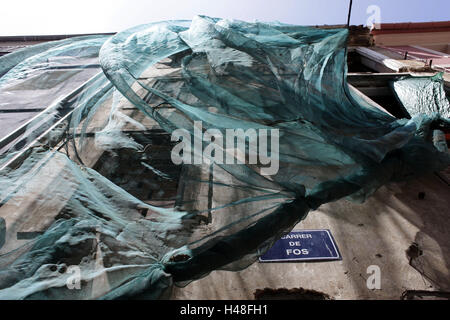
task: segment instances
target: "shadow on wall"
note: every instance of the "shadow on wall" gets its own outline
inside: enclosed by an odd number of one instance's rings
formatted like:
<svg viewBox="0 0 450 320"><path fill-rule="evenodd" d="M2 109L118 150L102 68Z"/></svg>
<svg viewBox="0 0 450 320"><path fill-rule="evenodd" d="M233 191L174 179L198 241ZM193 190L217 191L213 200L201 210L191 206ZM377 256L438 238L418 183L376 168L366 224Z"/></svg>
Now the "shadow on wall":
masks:
<svg viewBox="0 0 450 320"><path fill-rule="evenodd" d="M331 219L336 219L333 231L340 239L339 246L342 252L352 253L356 256L342 259L349 271L349 276L355 289L359 292L361 298L369 298L365 280L361 281L366 271L364 266L360 265L358 260L374 261L378 258L383 266L382 287L391 292L398 292L400 299L402 291L415 288L409 288L401 269L398 264L409 263L439 290L448 290L450 286L450 234L446 231L450 223L450 190L448 186L432 175L404 183L387 185L379 190L362 205L351 203L345 200L331 203L320 209ZM409 249L414 242L417 246L419 253L412 258ZM379 252L370 252L376 248ZM355 236L350 236L354 230ZM358 241L355 245L356 237Z"/></svg>

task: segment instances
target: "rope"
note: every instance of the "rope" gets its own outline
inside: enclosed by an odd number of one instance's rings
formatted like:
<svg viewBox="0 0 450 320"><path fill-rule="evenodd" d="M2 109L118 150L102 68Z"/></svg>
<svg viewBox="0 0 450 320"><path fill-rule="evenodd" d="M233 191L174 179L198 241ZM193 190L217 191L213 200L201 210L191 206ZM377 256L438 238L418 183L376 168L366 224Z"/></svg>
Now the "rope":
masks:
<svg viewBox="0 0 450 320"><path fill-rule="evenodd" d="M349 28L351 15L353 0L350 0L349 7L348 15L347 24L347 28Z"/></svg>

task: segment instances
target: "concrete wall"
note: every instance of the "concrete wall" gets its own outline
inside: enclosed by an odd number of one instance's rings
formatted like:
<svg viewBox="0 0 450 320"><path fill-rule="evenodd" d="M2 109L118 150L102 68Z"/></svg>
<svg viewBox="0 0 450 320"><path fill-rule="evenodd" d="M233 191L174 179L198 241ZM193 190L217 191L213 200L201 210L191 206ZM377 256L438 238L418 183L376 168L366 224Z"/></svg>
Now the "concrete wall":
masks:
<svg viewBox="0 0 450 320"><path fill-rule="evenodd" d="M172 299L252 299L256 289L273 288L297 288L314 289L328 294L335 299L399 299L405 290L427 290L450 289L450 235L447 230L450 223L450 187L435 176L428 176L408 183L392 184L381 188L365 204L357 204L342 200L322 206L317 211L310 213L306 220L295 227L295 229L330 229L343 257L343 261L296 263L255 263L241 272L214 271L210 275L183 288L176 288L172 295ZM368 290L366 283L368 277L367 268L372 265L379 265L381 272L381 290ZM413 261L415 265L424 270L425 277L410 265L406 252L412 242L417 242L424 254ZM418 197L419 192L425 192L425 197L422 201ZM427 277L433 280L434 285Z"/></svg>

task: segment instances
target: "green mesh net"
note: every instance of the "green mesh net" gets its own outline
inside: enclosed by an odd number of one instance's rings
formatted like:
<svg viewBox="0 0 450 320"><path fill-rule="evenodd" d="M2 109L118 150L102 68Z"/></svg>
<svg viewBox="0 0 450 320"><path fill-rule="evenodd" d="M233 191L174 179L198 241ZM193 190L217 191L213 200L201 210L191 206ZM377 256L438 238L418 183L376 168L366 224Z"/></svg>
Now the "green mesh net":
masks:
<svg viewBox="0 0 450 320"><path fill-rule="evenodd" d="M433 88L427 91L398 82L393 85L401 100L402 89L415 93L425 109L438 93L444 103L432 114L426 114L409 92L407 104L418 110L410 119L396 119L352 93L346 83L346 29L323 29L283 24L255 23L198 16L191 21L168 21L138 26L112 36L80 37L33 46L0 58L0 108L44 109L31 118L17 123L14 132L5 132L0 145L0 299L145 299L168 298L173 285L182 286L215 270L240 270L250 265L280 237L322 204L346 197L354 201L363 201L382 185L446 168L450 163L450 156L435 146L429 136L436 126L448 126L448 101L444 99L442 79L432 78ZM241 133L229 140L241 147L235 149L224 143L230 132ZM180 155L181 163L174 161L173 151L182 148Z"/></svg>

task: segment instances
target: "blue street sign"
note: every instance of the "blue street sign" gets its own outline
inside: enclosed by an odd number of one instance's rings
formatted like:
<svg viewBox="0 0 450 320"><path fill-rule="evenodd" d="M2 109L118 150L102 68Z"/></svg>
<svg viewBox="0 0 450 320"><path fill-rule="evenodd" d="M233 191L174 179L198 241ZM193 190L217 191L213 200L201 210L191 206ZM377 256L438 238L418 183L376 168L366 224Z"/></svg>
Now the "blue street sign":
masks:
<svg viewBox="0 0 450 320"><path fill-rule="evenodd" d="M342 258L331 234L330 230L296 230L284 236L274 244L272 248L267 251L264 255L259 258L259 262L278 262L301 261L335 260L341 260Z"/></svg>

